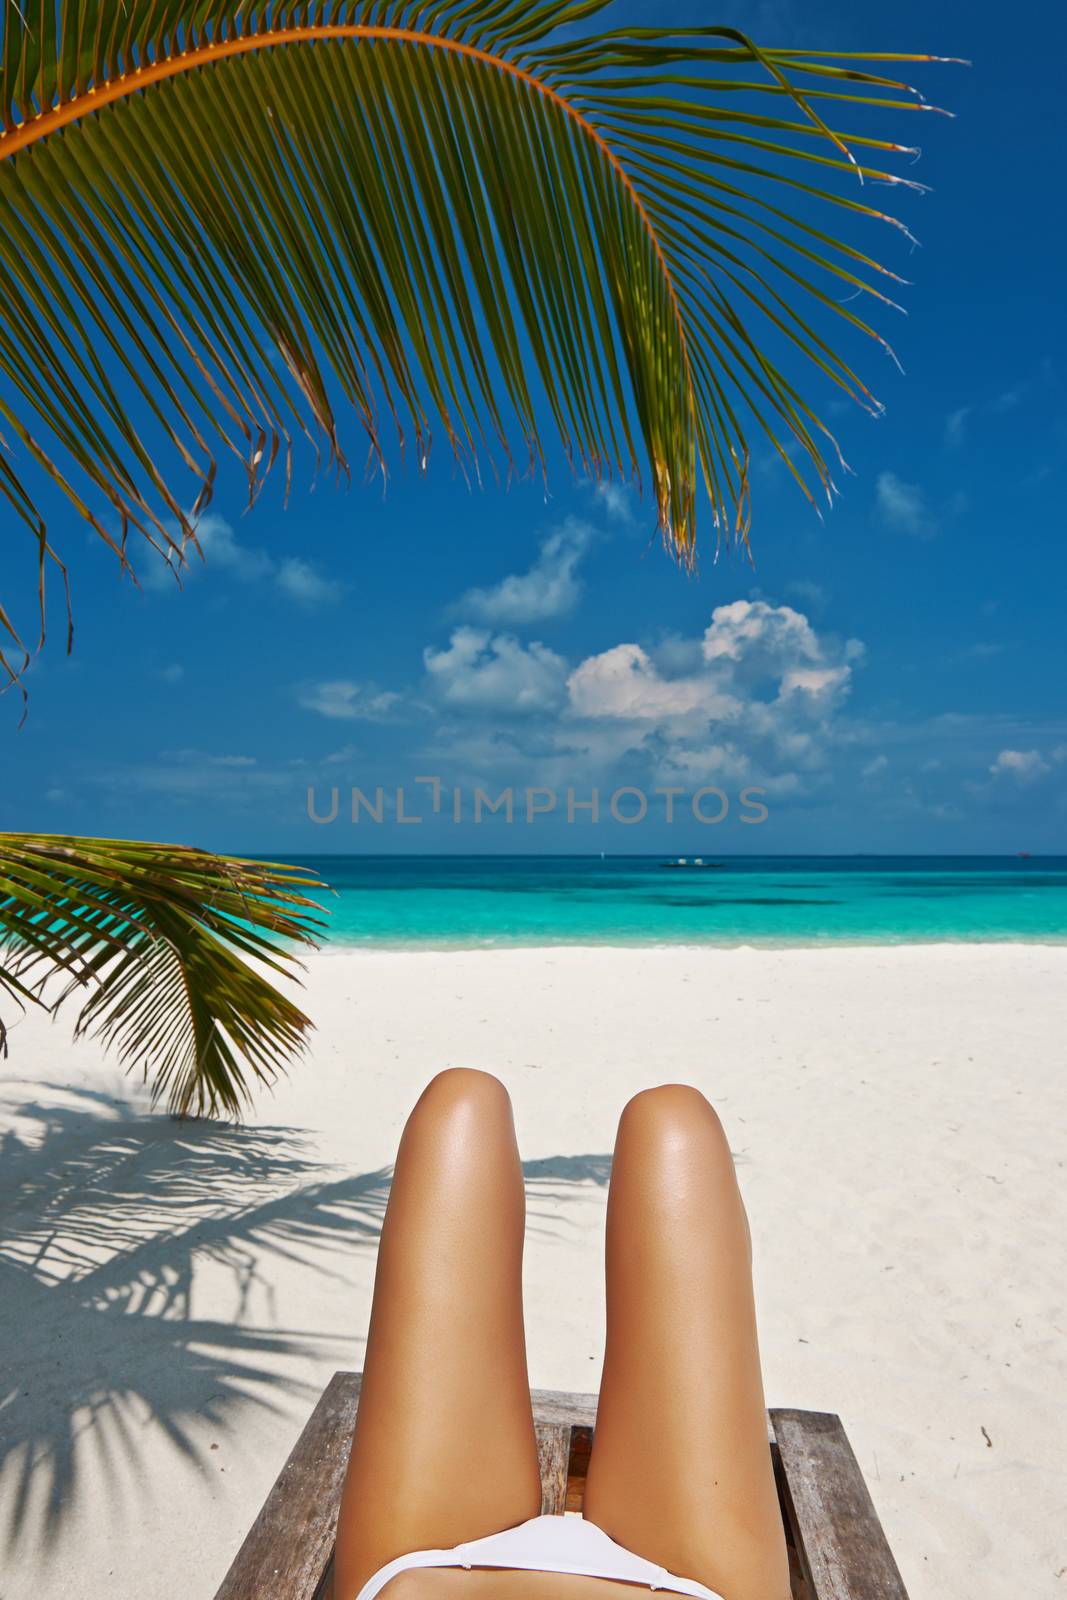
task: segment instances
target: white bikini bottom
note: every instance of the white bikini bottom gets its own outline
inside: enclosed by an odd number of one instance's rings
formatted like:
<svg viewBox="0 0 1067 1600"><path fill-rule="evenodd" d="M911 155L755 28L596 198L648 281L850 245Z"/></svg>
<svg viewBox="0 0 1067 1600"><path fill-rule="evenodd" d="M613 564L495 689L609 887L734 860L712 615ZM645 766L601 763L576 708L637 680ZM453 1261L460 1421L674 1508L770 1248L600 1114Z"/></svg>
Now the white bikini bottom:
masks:
<svg viewBox="0 0 1067 1600"><path fill-rule="evenodd" d="M447 1549L415 1551L393 1560L374 1574L362 1588L355 1600L373 1600L395 1576L409 1569L440 1567L489 1568L551 1572L602 1578L705 1600L723 1600L720 1596L694 1580L679 1577L622 1547L591 1522L578 1515L549 1515L541 1515L509 1529Z"/></svg>

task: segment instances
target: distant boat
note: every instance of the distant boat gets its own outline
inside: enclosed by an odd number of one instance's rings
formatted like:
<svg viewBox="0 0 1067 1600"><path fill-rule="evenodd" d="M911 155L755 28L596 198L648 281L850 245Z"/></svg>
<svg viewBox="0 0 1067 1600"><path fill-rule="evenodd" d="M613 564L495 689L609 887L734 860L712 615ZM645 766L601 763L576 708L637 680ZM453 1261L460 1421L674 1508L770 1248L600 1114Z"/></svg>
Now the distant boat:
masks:
<svg viewBox="0 0 1067 1600"><path fill-rule="evenodd" d="M1030 859L1032 854L1028 851L1020 851L1016 853L1019 859Z"/></svg>

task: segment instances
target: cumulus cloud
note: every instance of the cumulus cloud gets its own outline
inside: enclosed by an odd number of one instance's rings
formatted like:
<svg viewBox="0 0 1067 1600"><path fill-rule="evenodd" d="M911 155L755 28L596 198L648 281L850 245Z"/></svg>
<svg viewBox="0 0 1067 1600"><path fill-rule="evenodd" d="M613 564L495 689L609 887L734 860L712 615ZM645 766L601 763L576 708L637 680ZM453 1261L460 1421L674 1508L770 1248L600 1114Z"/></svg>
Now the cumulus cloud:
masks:
<svg viewBox="0 0 1067 1600"><path fill-rule="evenodd" d="M580 663L567 679L571 744L615 760L629 750L650 758L659 772L689 778L705 774L741 778L758 774L790 789L803 786L802 773L814 773L824 764L833 718L849 691L854 664L863 651L858 641L843 642L820 637L799 611L760 600L741 600L715 608L708 628L697 642L674 639L656 657L637 643L619 644Z"/></svg>
<svg viewBox="0 0 1067 1600"><path fill-rule="evenodd" d="M562 616L574 609L583 588L576 570L593 536L593 528L579 519L571 517L544 539L536 561L527 572L508 576L492 587L469 589L452 609L454 614L495 626L504 625L521 626Z"/></svg>
<svg viewBox="0 0 1067 1600"><path fill-rule="evenodd" d="M1021 782L1030 782L1048 772L1050 768L1037 749L1022 750L1005 749L1000 751L989 769L994 777L1009 776Z"/></svg>
<svg viewBox="0 0 1067 1600"><path fill-rule="evenodd" d="M876 497L879 513L887 526L920 538L931 538L937 531L937 525L922 487L904 481L891 471L882 471L876 480Z"/></svg>
<svg viewBox="0 0 1067 1600"><path fill-rule="evenodd" d="M621 719L658 722L709 709L710 684L703 676L665 678L643 648L633 642L616 646L581 663L569 677L568 686L571 708L578 717ZM720 709L725 711L730 708L724 702Z"/></svg>
<svg viewBox="0 0 1067 1600"><path fill-rule="evenodd" d="M387 720L401 698L398 693L378 690L372 685L363 685L348 678L318 682L307 686L299 693L299 703L304 708L334 720L356 720L379 722Z"/></svg>
<svg viewBox="0 0 1067 1600"><path fill-rule="evenodd" d="M726 781L766 786L773 795L805 797L829 781L831 750L850 737L842 713L863 648L859 642L822 633L796 608L753 597L717 606L702 632L647 643L625 638L603 650L570 662L543 642L464 622L453 626L446 644L423 650L424 682L406 693L405 705L438 713L420 727L418 759L462 764L477 782L485 773L559 787L579 781L599 784L625 773L628 781L689 786ZM304 687L301 704L330 718L379 720L399 698L346 678Z"/></svg>
<svg viewBox="0 0 1067 1600"><path fill-rule="evenodd" d="M461 625L452 632L449 645L442 650L425 649L424 661L431 689L440 701L453 708L469 711L514 711L526 714L553 709L563 698L568 666L562 657L537 640L525 646L509 634L493 635L490 631Z"/></svg>

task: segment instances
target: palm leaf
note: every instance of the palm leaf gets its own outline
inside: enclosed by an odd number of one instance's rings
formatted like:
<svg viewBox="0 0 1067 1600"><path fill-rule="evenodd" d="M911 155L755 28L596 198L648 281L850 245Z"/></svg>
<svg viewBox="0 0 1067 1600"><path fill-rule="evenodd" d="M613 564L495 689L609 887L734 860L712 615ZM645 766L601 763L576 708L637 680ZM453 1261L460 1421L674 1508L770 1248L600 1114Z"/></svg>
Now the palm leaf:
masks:
<svg viewBox="0 0 1067 1600"><path fill-rule="evenodd" d="M325 887L313 874L287 866L218 856L188 847L98 839L0 833L0 993L20 1006L45 1005L54 1012L75 991L86 994L74 1031L114 1045L122 1061L152 1075L154 1097L166 1096L175 1114L236 1113L249 1096L250 1077L268 1084L303 1045L311 1023L298 1007L270 983L265 973L293 974L293 945L311 946L322 923L321 906L310 894ZM0 1049L6 1042L0 1021Z"/></svg>
<svg viewBox="0 0 1067 1600"><path fill-rule="evenodd" d="M895 117L932 108L885 67L932 57L766 50L728 27L591 29L608 0L270 0L260 7L224 0L5 0L0 54L0 265L5 279L0 398L0 492L35 544L42 639L46 578L66 575L37 499L45 482L61 490L127 567L131 533L151 542L178 568L195 552L195 517L211 497L220 453L236 458L252 501L277 460L290 483L297 437L346 472L341 426L355 413L371 464L385 471L389 428L422 467L438 430L472 479L485 463L544 467L546 427L583 472L645 476L668 545L692 563L701 501L719 537L748 539L750 430L768 436L808 494L831 493L834 446L810 402L778 362L787 358L873 411L879 406L836 344L848 332L880 339L859 307L895 275L846 236L855 223L890 223L859 180L908 184L881 164L910 148L851 125L864 109ZM14 683L27 654L6 599L0 609L0 667Z"/></svg>

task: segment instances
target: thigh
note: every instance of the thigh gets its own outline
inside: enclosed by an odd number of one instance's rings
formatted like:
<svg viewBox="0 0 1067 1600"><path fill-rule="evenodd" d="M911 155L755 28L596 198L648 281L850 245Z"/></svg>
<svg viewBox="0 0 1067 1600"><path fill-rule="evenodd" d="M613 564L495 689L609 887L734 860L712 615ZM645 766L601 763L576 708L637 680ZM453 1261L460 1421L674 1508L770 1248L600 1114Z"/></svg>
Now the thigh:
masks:
<svg viewBox="0 0 1067 1600"><path fill-rule="evenodd" d="M433 1079L410 1116L401 1140L380 1243L359 1410L339 1518L335 1567L335 1600L352 1600L365 1580L392 1558L414 1549L451 1546L521 1522L540 1510L540 1484L526 1363L521 1280L525 1209L523 1181L508 1095L495 1077L456 1069Z"/></svg>
<svg viewBox="0 0 1067 1600"><path fill-rule="evenodd" d="M748 1227L726 1138L711 1105L694 1089L672 1085L640 1094L627 1107L620 1122L608 1203L607 1262L607 1339L594 1445L587 1483L585 1514L619 1542L679 1575L695 1579L731 1600L788 1600L790 1591L784 1537L768 1444L754 1309Z"/></svg>

